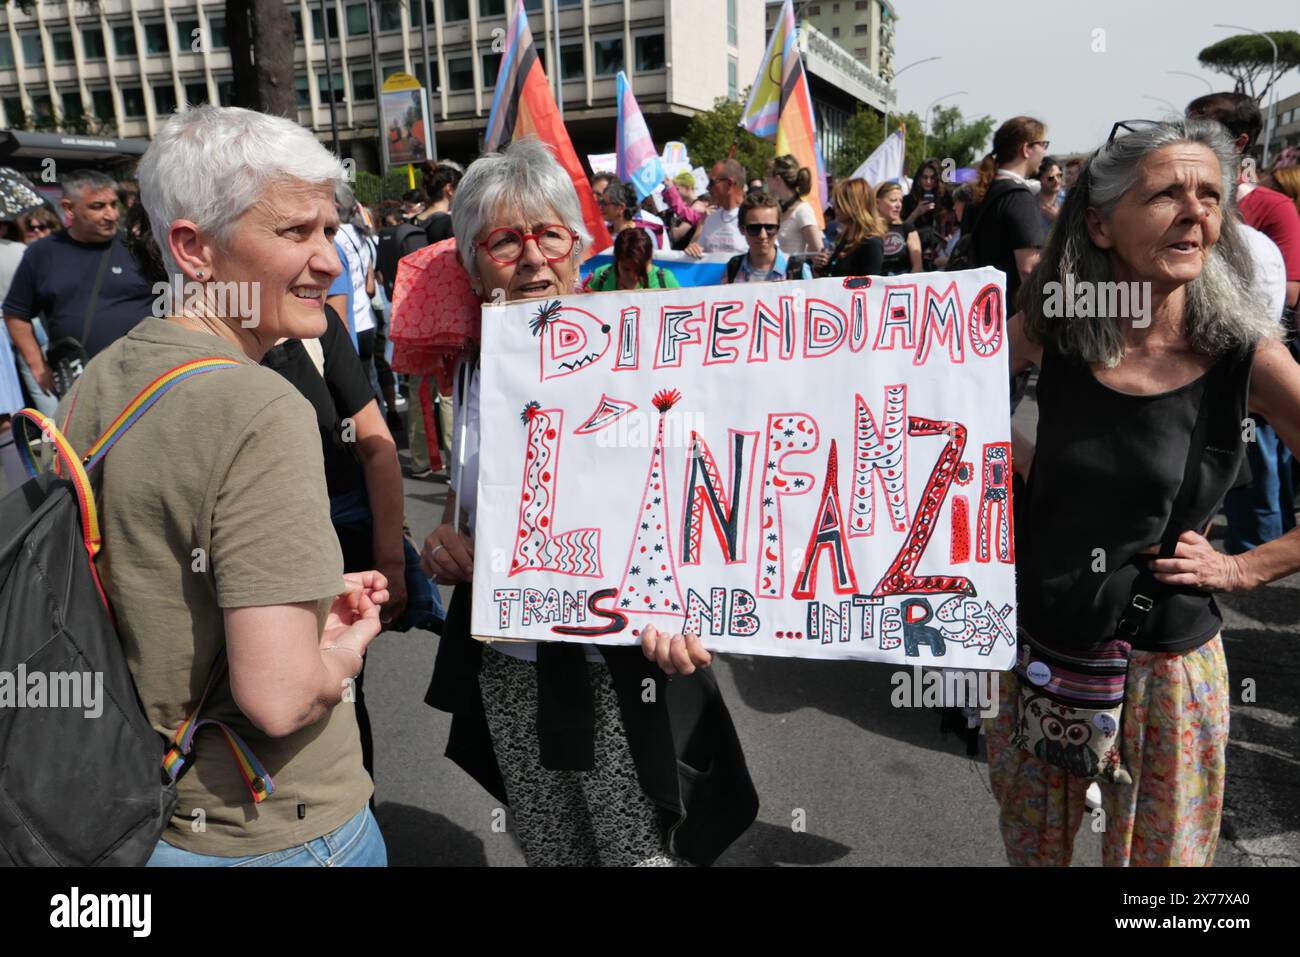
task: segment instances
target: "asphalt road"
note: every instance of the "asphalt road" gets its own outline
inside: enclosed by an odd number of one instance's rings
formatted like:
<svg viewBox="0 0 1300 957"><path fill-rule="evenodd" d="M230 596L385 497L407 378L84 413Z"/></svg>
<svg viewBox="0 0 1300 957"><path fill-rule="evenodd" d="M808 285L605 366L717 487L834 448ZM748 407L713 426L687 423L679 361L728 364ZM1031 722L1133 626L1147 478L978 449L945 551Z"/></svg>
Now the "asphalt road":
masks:
<svg viewBox="0 0 1300 957"><path fill-rule="evenodd" d="M758 820L720 860L719 865L1005 865L983 754L971 760L956 737L940 734L935 711L891 708L890 669L877 664L719 655L714 668L741 737L762 805ZM1300 578L1300 574L1244 597L1223 599L1227 659L1235 688L1224 825L1216 865L1300 865ZM442 754L450 718L422 704L438 641L432 634L381 635L370 650L365 686L376 738L376 805L393 865L521 865L523 859L511 832L493 827L504 819L496 802ZM407 516L420 537L432 529L445 501L446 485L407 479ZM1086 819L1076 843L1076 865L1099 865L1101 835L1092 833ZM1240 701L1246 679L1254 681L1253 702Z"/></svg>

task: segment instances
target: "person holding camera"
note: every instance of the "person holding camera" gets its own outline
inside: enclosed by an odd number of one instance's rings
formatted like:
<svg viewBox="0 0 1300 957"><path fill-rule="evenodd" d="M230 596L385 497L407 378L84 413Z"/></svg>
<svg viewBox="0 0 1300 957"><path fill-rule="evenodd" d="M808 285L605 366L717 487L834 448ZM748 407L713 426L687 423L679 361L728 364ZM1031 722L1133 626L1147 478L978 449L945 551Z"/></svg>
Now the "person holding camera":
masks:
<svg viewBox="0 0 1300 957"><path fill-rule="evenodd" d="M60 204L67 228L27 246L2 307L12 341L32 371L39 386L49 395L67 389L89 359L117 340L151 314L156 296L124 245L118 227L117 182L96 170L77 170L62 178L63 195ZM43 356L31 323L40 316L51 342ZM56 390L56 374L63 384Z"/></svg>
<svg viewBox="0 0 1300 957"><path fill-rule="evenodd" d="M943 180L940 163L938 159L927 159L918 167L910 192L903 198L902 219L915 227L921 247L923 269L927 271L937 268L936 259L946 245L945 210L948 190Z"/></svg>

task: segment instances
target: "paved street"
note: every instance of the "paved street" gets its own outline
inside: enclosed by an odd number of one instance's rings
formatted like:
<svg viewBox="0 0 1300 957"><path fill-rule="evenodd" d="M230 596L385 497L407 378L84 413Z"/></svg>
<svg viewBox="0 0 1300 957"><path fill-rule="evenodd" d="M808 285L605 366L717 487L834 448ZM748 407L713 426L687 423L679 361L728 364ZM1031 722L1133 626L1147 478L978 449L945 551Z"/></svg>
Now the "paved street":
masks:
<svg viewBox="0 0 1300 957"><path fill-rule="evenodd" d="M718 861L722 865L798 864L1005 865L985 763L965 756L963 743L939 732L936 712L891 708L890 669L877 664L724 655L714 667L740 733L762 805L757 823ZM1235 689L1225 821L1217 865L1300 864L1300 575L1244 598L1223 600L1228 663ZM450 718L422 704L438 639L425 633L380 636L370 651L366 685L377 745L377 808L393 864L519 865L523 859L511 834L492 831L496 802L442 755ZM433 527L445 500L445 485L406 480L407 516L420 536ZM1077 843L1076 864L1100 864L1100 836L1088 830L1086 821ZM1239 702L1244 680L1254 680L1254 703ZM807 825L802 833L791 827L798 815Z"/></svg>

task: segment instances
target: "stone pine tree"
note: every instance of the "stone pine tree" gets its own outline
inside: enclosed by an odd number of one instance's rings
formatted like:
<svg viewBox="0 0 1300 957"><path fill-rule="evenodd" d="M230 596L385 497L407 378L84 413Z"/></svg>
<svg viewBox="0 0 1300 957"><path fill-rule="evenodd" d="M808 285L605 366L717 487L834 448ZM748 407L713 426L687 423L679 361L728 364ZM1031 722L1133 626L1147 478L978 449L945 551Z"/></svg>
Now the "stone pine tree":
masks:
<svg viewBox="0 0 1300 957"><path fill-rule="evenodd" d="M1233 78L1235 92L1246 93L1261 104L1266 103L1271 86L1288 72L1300 66L1300 33L1293 31L1269 31L1268 36L1277 44L1276 74L1274 74L1274 47L1263 35L1247 34L1229 37L1201 50L1197 58L1202 65Z"/></svg>

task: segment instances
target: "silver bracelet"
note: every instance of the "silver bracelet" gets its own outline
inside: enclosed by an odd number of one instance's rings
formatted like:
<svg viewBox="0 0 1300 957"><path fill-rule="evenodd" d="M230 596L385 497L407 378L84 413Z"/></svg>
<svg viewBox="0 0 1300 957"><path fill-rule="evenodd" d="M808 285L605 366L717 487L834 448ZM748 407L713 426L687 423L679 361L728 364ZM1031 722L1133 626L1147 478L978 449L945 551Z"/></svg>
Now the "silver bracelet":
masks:
<svg viewBox="0 0 1300 957"><path fill-rule="evenodd" d="M324 651L337 650L346 651L350 653L355 654L364 666L364 659L360 652L358 652L354 649L339 645L331 645L329 646L322 646L320 650Z"/></svg>

